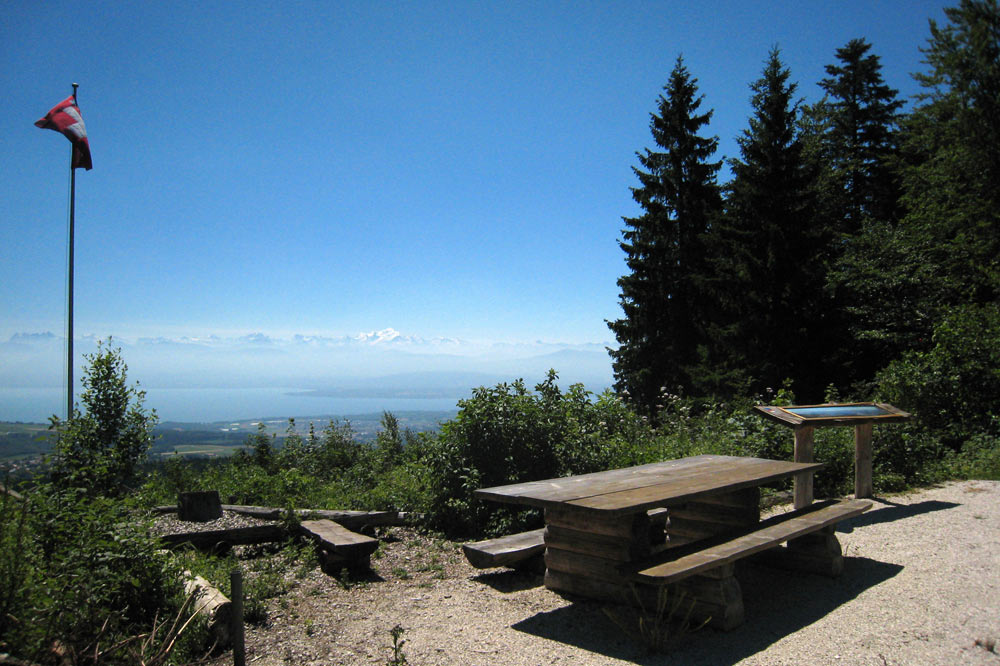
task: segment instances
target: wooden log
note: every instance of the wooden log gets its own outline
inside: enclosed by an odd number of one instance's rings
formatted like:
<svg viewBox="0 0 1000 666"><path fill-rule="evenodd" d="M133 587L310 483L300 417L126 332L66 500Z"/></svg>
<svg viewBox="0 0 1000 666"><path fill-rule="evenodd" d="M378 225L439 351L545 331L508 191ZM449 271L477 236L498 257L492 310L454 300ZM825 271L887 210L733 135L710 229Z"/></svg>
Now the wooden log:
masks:
<svg viewBox="0 0 1000 666"><path fill-rule="evenodd" d="M365 511L343 510L307 509L296 510L296 515L303 519L325 519L332 520L352 530L359 529L366 526L378 526L401 525L418 518L421 514L410 514L393 511ZM248 505L234 505L226 504L221 507L227 511L269 520L281 520L285 514L285 510L280 508Z"/></svg>
<svg viewBox="0 0 1000 666"><path fill-rule="evenodd" d="M769 566L832 577L838 577L843 571L844 561L839 541L832 532L822 531L790 540L786 546L765 551L755 556L755 561Z"/></svg>
<svg viewBox="0 0 1000 666"><path fill-rule="evenodd" d="M611 516L603 515L597 512L577 509L568 509L564 507L551 507L545 509L545 525L553 525L586 532L630 539L636 538L642 534L644 539L648 534L650 521L648 514L644 512L623 516Z"/></svg>
<svg viewBox="0 0 1000 666"><path fill-rule="evenodd" d="M219 646L224 647L229 645L231 637L232 602L207 580L200 576L193 576L190 571L184 571L185 579L184 586L185 594L194 596L193 611L207 616L209 630Z"/></svg>
<svg viewBox="0 0 1000 666"><path fill-rule="evenodd" d="M182 492L178 495L178 518L183 521L204 522L217 519L222 516L222 507L218 491L213 490L209 491Z"/></svg>
<svg viewBox="0 0 1000 666"><path fill-rule="evenodd" d="M617 560L563 550L547 546L545 552L545 559L546 569L582 576L613 583L627 584L626 579L618 569L630 560Z"/></svg>
<svg viewBox="0 0 1000 666"><path fill-rule="evenodd" d="M261 525L255 526L196 532L180 533L163 535L159 538L168 547L175 547L182 544L190 544L199 549L211 549L223 546L254 544L279 541L284 540L289 535L282 525Z"/></svg>
<svg viewBox="0 0 1000 666"><path fill-rule="evenodd" d="M649 545L656 546L667 544L666 527L669 522L669 510L666 508L656 508L648 510L647 514L649 519Z"/></svg>
<svg viewBox="0 0 1000 666"><path fill-rule="evenodd" d="M320 510L310 509L301 511L300 515L306 519L324 519L333 521L350 530L358 530L368 527L404 524L399 512L393 511L361 511L339 510Z"/></svg>
<svg viewBox="0 0 1000 666"><path fill-rule="evenodd" d="M339 524L327 519L321 520L303 521L300 526L300 531L315 542L319 550L321 568L327 573L336 574L343 568L354 570L368 569L370 565L370 556L376 549L379 543L377 539L353 532Z"/></svg>
<svg viewBox="0 0 1000 666"><path fill-rule="evenodd" d="M696 501L700 504L708 504L725 506L737 508L744 507L752 507L760 505L760 486L751 486L733 492L708 495L699 497Z"/></svg>
<svg viewBox="0 0 1000 666"><path fill-rule="evenodd" d="M749 493L741 491L725 498L723 502L716 503L699 500L670 509L670 520L667 530L668 541L667 547L672 548L698 540L712 537L730 531L755 525L759 520L759 493L756 487Z"/></svg>
<svg viewBox="0 0 1000 666"><path fill-rule="evenodd" d="M805 426L794 429L794 462L814 462L814 426ZM794 508L799 509L809 505L813 502L813 472L805 472L794 477Z"/></svg>
<svg viewBox="0 0 1000 666"><path fill-rule="evenodd" d="M545 549L544 533L546 529L542 528L530 531L478 542L463 544L462 549L467 559L473 567L481 569L516 565L534 557L542 555Z"/></svg>
<svg viewBox="0 0 1000 666"><path fill-rule="evenodd" d="M724 524L706 522L697 520L689 520L673 516L667 530L668 544L672 548L679 543L684 543L717 535L732 529Z"/></svg>
<svg viewBox="0 0 1000 666"><path fill-rule="evenodd" d="M671 509L671 520L680 519L690 522L700 522L735 527L747 526L759 522L760 512L757 506L743 506L737 507L696 502L690 502L685 505Z"/></svg>
<svg viewBox="0 0 1000 666"><path fill-rule="evenodd" d="M245 666L246 662L244 614L244 599L242 570L238 567L230 572L230 586L233 599L231 618L231 638L234 666Z"/></svg>
<svg viewBox="0 0 1000 666"><path fill-rule="evenodd" d="M16 500L23 500L23 496L19 493L13 489L9 488L4 484L0 481L0 493L3 493Z"/></svg>
<svg viewBox="0 0 1000 666"><path fill-rule="evenodd" d="M278 508L247 505L237 505L225 504L221 506L225 511L229 511L240 514L267 520L280 520L285 510Z"/></svg>
<svg viewBox="0 0 1000 666"><path fill-rule="evenodd" d="M547 568L544 577L545 588L564 594L574 595L594 600L626 605L634 605L633 593L628 584L617 584Z"/></svg>
<svg viewBox="0 0 1000 666"><path fill-rule="evenodd" d="M635 607L643 609L648 621L654 620L659 594L666 594L668 603L682 593L675 619L680 621L690 610L690 620L695 623L708 622L709 626L728 631L742 624L745 617L741 590L735 578L731 577L722 581L705 580L690 583L687 590L681 584L668 586L661 592L661 587L638 584L618 584L574 574L548 569L544 579L546 588L559 593L604 602Z"/></svg>
<svg viewBox="0 0 1000 666"><path fill-rule="evenodd" d="M871 507L871 502L860 500L839 502L831 501L811 505L805 508L769 518L756 526L736 533L729 532L702 543L693 543L686 547L670 550L646 562L630 563L621 569L624 575L639 582L665 584L677 582L694 574L700 573L771 548L777 548L781 543L820 531L832 537L831 528L840 521L862 513Z"/></svg>
<svg viewBox="0 0 1000 666"><path fill-rule="evenodd" d="M652 551L650 538L633 538L617 537L582 531L550 524L544 531L545 546L562 550L596 556L617 561L627 561L648 556Z"/></svg>
<svg viewBox="0 0 1000 666"><path fill-rule="evenodd" d="M730 562L715 568L702 571L693 578L723 579L735 576L735 563Z"/></svg>
<svg viewBox="0 0 1000 666"><path fill-rule="evenodd" d="M701 576L696 576L668 586L671 594L685 594L680 608L685 612L691 607L691 620L698 623L707 621L709 626L725 631L729 631L743 624L745 620L745 612L741 588L736 578L731 576L714 579Z"/></svg>

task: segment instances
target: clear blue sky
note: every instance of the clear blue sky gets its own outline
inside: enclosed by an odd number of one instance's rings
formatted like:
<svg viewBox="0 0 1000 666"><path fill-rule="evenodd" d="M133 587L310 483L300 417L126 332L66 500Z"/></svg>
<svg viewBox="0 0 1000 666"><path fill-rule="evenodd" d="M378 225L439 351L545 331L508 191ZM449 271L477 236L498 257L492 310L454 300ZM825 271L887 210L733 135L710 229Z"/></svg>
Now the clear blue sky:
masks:
<svg viewBox="0 0 1000 666"><path fill-rule="evenodd" d="M850 38L865 37L882 60L886 81L907 97L917 91L909 73L919 71L930 18L943 22L942 2L924 0L584 2L163 2L10 2L0 9L2 159L0 163L0 340L21 332L63 331L69 144L63 137L32 125L76 83L96 166L77 175L76 333L127 339L141 336L348 335L391 327L406 335L495 341L610 342L605 320L619 317L617 278L626 270L618 241L624 216L636 213L630 195L636 151L650 146L649 115L679 53L698 81L724 156L736 156L735 137L747 126L751 82L759 76L770 46L778 45L806 102L816 101L824 67Z"/></svg>

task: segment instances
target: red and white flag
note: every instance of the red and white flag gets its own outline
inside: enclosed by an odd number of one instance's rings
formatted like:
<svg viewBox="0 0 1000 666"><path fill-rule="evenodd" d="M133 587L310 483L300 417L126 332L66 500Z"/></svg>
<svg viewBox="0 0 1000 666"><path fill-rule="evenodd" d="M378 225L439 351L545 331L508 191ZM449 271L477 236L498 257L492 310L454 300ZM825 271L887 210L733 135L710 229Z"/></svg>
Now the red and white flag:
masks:
<svg viewBox="0 0 1000 666"><path fill-rule="evenodd" d="M71 95L51 109L43 118L35 122L36 127L62 132L72 143L73 149L71 168L83 168L89 171L92 167L91 155L85 125L76 102L75 95Z"/></svg>

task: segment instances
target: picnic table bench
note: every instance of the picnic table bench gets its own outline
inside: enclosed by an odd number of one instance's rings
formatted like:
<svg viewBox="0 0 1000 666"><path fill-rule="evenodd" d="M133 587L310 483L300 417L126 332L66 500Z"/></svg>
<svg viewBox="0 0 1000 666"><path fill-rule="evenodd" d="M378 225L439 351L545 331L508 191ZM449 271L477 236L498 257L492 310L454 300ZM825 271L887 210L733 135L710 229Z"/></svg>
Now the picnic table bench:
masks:
<svg viewBox="0 0 1000 666"><path fill-rule="evenodd" d="M336 575L344 568L353 571L362 571L370 568L370 557L380 544L377 539L361 534L356 533L329 519L301 521L300 532L316 543L321 568L326 574Z"/></svg>
<svg viewBox="0 0 1000 666"><path fill-rule="evenodd" d="M759 509L760 485L814 472L823 465L740 457L705 455L609 471L477 490L475 494L484 499L539 507L544 510L545 586L552 590L617 603L653 600L664 585L692 600L692 617L727 631L744 621L742 593L735 577L734 561L764 551L781 549L773 561L785 566L832 575L839 574L843 566L840 545L833 533L836 523L867 510L872 503L858 500L814 504L761 522ZM655 521L662 521L666 509L665 538L655 539Z"/></svg>

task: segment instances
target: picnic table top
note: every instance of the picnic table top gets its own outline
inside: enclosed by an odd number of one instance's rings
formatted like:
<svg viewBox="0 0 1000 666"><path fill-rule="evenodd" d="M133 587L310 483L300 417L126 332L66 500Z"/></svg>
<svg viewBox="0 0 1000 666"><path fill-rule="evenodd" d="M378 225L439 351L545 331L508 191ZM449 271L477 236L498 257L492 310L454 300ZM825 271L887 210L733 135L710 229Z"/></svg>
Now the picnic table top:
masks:
<svg viewBox="0 0 1000 666"><path fill-rule="evenodd" d="M703 455L692 457L569 477L528 482L476 490L474 494L482 499L547 508L555 507L621 514L634 513L652 508L681 504L700 497L731 492L749 487L762 485L798 474L818 470L824 466L820 463L799 463L748 457Z"/></svg>

